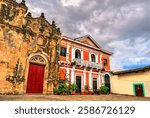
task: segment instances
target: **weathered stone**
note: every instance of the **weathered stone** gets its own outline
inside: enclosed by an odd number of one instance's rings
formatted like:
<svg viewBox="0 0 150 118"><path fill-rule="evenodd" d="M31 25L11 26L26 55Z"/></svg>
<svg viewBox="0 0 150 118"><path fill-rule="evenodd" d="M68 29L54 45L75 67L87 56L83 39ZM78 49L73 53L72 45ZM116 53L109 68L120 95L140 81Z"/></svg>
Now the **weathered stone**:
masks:
<svg viewBox="0 0 150 118"><path fill-rule="evenodd" d="M0 22L0 69L0 93L8 93L15 92L22 93L20 94L26 93L27 81L29 76L29 69L31 60L35 55L44 59L45 68L44 77L43 93L46 94L49 88L47 85L48 85L47 80L51 79L54 77L50 74L56 72L58 75L58 71L57 73L59 67L56 62L54 65L54 59L56 54L59 50L59 48L56 49L56 43L60 44L60 30L59 33L54 21L51 25L47 20L46 20L44 15L42 12L41 17L36 18L32 18L32 16L30 12L25 16L27 12L27 8L24 0L20 3L15 2L17 1L2 0L1 2L0 0L0 17L1 15ZM20 83L15 81L11 81L11 79L15 77L19 78L17 77L25 78L25 80ZM53 91L53 87L51 87L50 91ZM57 39L56 41L54 38L54 34ZM54 66L50 66L51 63ZM18 74L20 71L21 75Z"/></svg>

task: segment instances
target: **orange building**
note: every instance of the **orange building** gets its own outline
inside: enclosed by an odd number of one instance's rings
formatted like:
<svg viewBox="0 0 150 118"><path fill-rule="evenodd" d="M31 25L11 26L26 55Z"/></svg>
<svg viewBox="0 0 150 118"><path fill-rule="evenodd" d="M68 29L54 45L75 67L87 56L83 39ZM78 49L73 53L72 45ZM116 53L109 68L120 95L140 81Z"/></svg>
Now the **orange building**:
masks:
<svg viewBox="0 0 150 118"><path fill-rule="evenodd" d="M76 92L79 93L83 92L85 90L85 86L88 85L89 89L89 90L94 91L98 90L101 87L99 86L105 85L110 88L110 73L109 75L110 67L110 57L112 54L112 53L101 48L97 42L89 35L87 35L85 36L73 39L68 37L62 37L61 45L60 58L60 62L59 60L60 66L60 78L64 80L69 83L73 83L77 84L78 88Z"/></svg>

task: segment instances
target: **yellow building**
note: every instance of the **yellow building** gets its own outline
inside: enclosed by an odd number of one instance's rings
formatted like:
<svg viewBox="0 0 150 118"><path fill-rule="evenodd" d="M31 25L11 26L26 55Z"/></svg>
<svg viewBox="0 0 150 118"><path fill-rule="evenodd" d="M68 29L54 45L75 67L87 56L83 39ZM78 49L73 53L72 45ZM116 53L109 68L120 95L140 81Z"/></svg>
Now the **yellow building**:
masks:
<svg viewBox="0 0 150 118"><path fill-rule="evenodd" d="M130 70L126 70L113 73L113 76L111 78L111 92L113 93L129 95L139 96L150 97L150 66L147 66L143 68L139 68Z"/></svg>
<svg viewBox="0 0 150 118"><path fill-rule="evenodd" d="M58 65L60 48L59 48L61 36L60 29L56 26L54 21L50 24L45 17L43 12L40 17L34 18L30 12L27 13L28 8L27 7L24 0L20 3L17 3L16 0L0 0L0 92L1 94L5 93L9 94L10 93L15 92L19 94L30 93L38 93L49 94L52 90L54 83L60 78L58 77L59 63Z"/></svg>

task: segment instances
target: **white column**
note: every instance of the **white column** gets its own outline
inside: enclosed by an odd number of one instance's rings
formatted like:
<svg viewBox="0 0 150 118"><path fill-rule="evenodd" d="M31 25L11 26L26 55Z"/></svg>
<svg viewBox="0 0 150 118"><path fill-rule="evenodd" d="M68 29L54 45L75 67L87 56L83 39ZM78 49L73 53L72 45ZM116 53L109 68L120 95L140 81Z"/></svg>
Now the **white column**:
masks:
<svg viewBox="0 0 150 118"><path fill-rule="evenodd" d="M93 89L92 82L93 84L92 79L92 69L90 69L89 76L89 89L92 90Z"/></svg>
<svg viewBox="0 0 150 118"><path fill-rule="evenodd" d="M84 68L83 79L84 77L84 88L86 84L86 68Z"/></svg>
<svg viewBox="0 0 150 118"><path fill-rule="evenodd" d="M72 59L71 59L72 61L72 63L75 57L75 50L76 49L72 48Z"/></svg>
<svg viewBox="0 0 150 118"><path fill-rule="evenodd" d="M74 65L71 71L71 83L74 83L75 81L75 77L74 79L75 75L75 71L74 73L75 69L75 67Z"/></svg>
<svg viewBox="0 0 150 118"><path fill-rule="evenodd" d="M66 71L66 78L68 79L67 83L68 85L69 79L69 68L67 68Z"/></svg>
<svg viewBox="0 0 150 118"><path fill-rule="evenodd" d="M83 55L83 50L81 50L81 58L83 61L84 56L83 58L84 53Z"/></svg>
<svg viewBox="0 0 150 118"><path fill-rule="evenodd" d="M89 60L91 63L91 53L89 51Z"/></svg>
<svg viewBox="0 0 150 118"><path fill-rule="evenodd" d="M101 74L102 78L102 85L104 85L104 74L103 73Z"/></svg>
<svg viewBox="0 0 150 118"><path fill-rule="evenodd" d="M100 70L98 73L98 77L97 88L99 89L101 85L100 84L100 76L101 78L100 74Z"/></svg>
<svg viewBox="0 0 150 118"><path fill-rule="evenodd" d="M96 63L98 63L98 54L96 54Z"/></svg>
<svg viewBox="0 0 150 118"><path fill-rule="evenodd" d="M102 55L100 53L100 64L102 64Z"/></svg>
<svg viewBox="0 0 150 118"><path fill-rule="evenodd" d="M69 59L69 50L70 46L68 44L67 46L67 51L66 60L68 63Z"/></svg>

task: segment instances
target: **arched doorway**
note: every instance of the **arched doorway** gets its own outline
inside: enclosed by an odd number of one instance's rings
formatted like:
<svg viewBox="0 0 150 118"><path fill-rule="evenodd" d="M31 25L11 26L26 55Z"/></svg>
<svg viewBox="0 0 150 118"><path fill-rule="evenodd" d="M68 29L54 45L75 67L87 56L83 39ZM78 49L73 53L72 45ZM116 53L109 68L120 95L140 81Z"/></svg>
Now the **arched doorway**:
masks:
<svg viewBox="0 0 150 118"><path fill-rule="evenodd" d="M107 74L105 74L104 78L105 86L109 88L109 94L111 91L110 80L110 76Z"/></svg>
<svg viewBox="0 0 150 118"><path fill-rule="evenodd" d="M27 84L26 93L43 93L44 76L46 62L45 62L44 58L43 58L40 56L35 56L31 58L29 62L29 66L28 77Z"/></svg>

